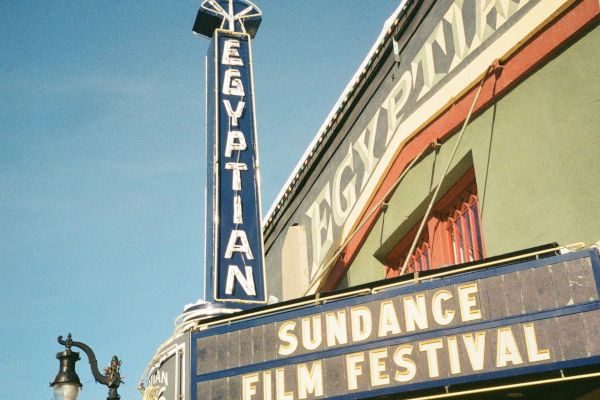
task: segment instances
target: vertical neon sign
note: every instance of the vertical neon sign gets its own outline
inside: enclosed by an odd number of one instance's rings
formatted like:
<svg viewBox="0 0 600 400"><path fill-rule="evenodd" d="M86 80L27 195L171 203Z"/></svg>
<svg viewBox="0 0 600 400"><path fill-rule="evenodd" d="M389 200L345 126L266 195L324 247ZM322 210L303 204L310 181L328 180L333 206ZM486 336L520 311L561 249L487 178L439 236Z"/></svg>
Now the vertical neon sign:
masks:
<svg viewBox="0 0 600 400"><path fill-rule="evenodd" d="M260 10L251 2L244 0L206 0L202 3L194 28L194 32L212 38L207 55L207 156L208 160L207 183L206 300L215 303L228 303L237 308L247 308L253 305L266 303L266 290L260 203L259 178L251 48L251 41L260 23Z"/></svg>

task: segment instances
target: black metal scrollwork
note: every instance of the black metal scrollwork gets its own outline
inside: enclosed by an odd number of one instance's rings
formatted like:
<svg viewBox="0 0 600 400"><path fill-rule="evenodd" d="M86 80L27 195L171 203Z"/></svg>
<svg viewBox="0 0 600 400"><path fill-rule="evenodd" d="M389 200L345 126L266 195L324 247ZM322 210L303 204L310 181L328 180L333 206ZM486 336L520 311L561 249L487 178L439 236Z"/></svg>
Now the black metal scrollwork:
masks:
<svg viewBox="0 0 600 400"><path fill-rule="evenodd" d="M84 351L88 358L92 374L96 382L103 384L109 388L109 395L107 400L119 400L120 396L118 395L117 390L121 383L124 383L120 375L120 370L121 362L116 355L113 356L110 365L104 369L104 374L102 374L98 368L98 363L95 355L92 349L87 345L81 342L73 341L70 332L65 341L62 335L58 337L57 342L69 349L73 346Z"/></svg>

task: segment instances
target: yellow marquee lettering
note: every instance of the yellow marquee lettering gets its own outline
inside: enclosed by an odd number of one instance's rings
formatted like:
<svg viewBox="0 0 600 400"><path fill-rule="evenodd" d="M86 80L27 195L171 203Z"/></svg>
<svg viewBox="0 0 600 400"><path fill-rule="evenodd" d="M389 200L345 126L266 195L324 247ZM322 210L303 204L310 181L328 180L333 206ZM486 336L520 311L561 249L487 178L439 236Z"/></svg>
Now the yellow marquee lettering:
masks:
<svg viewBox="0 0 600 400"><path fill-rule="evenodd" d="M450 336L446 338L448 350L449 359L450 367L450 372L453 374L457 374L461 373L461 369L460 362L458 346L458 341L456 336Z"/></svg>
<svg viewBox="0 0 600 400"><path fill-rule="evenodd" d="M477 320L482 318L481 310L477 306L477 298L475 295L478 291L478 286L476 282L465 284L457 286L459 302L461 311L461 318L463 322L467 322Z"/></svg>
<svg viewBox="0 0 600 400"><path fill-rule="evenodd" d="M388 335L388 333L397 334L401 333L401 331L397 317L396 311L392 300L382 301L380 308L380 317L378 333L378 337L384 337Z"/></svg>
<svg viewBox="0 0 600 400"><path fill-rule="evenodd" d="M258 383L259 377L258 373L251 374L245 375L242 377L242 394L243 400L252 400L253 396L257 394L256 383Z"/></svg>
<svg viewBox="0 0 600 400"><path fill-rule="evenodd" d="M327 339L327 346L332 347L338 344L344 344L348 343L347 327L346 310L340 310L336 312L338 313L330 312L326 313L325 318L326 329Z"/></svg>
<svg viewBox="0 0 600 400"><path fill-rule="evenodd" d="M308 350L314 350L319 347L322 341L321 315L315 315L311 317L306 317L301 319L301 323L302 341L304 348Z"/></svg>
<svg viewBox="0 0 600 400"><path fill-rule="evenodd" d="M529 362L538 362L548 360L550 359L550 353L549 349L539 349L535 329L534 323L525 323L523 327Z"/></svg>
<svg viewBox="0 0 600 400"><path fill-rule="evenodd" d="M323 384L322 361L314 361L309 371L307 364L299 364L297 367L298 391L298 399L305 399L308 397L308 393L312 393L315 396L323 396Z"/></svg>
<svg viewBox="0 0 600 400"><path fill-rule="evenodd" d="M356 390L358 387L358 376L362 375L362 367L360 363L364 362L364 353L360 352L346 355L346 364L347 380L348 390Z"/></svg>
<svg viewBox="0 0 600 400"><path fill-rule="evenodd" d="M428 368L429 372L429 377L439 377L439 370L438 355L437 351L443 348L443 343L441 338L433 339L426 341L419 342L419 350L422 352L426 352Z"/></svg>
<svg viewBox="0 0 600 400"><path fill-rule="evenodd" d="M283 368L279 368L275 370L276 395L276 400L294 400L293 392L285 392L285 374Z"/></svg>
<svg viewBox="0 0 600 400"><path fill-rule="evenodd" d="M408 357L412 354L413 349L413 345L400 345L395 351L393 357L394 362L400 369L395 372L394 379L399 382L407 382L411 380L415 377L417 372L417 368L415 362Z"/></svg>
<svg viewBox="0 0 600 400"><path fill-rule="evenodd" d="M462 336L463 340L471 366L473 371L477 371L482 370L484 366L485 356L485 347L486 331L481 331L479 332L463 334Z"/></svg>
<svg viewBox="0 0 600 400"><path fill-rule="evenodd" d="M263 374L263 400L272 400L272 375L271 371L264 371Z"/></svg>
<svg viewBox="0 0 600 400"><path fill-rule="evenodd" d="M429 327L428 322L426 304L425 294L420 293L413 296L405 296L403 299L405 323L406 323L406 331L411 332L417 329L426 329Z"/></svg>
<svg viewBox="0 0 600 400"><path fill-rule="evenodd" d="M368 339L371 334L372 330L372 318L370 310L364 306L352 307L350 311L351 317L351 323L352 341L357 342L362 341Z"/></svg>
<svg viewBox="0 0 600 400"><path fill-rule="evenodd" d="M431 303L433 317L436 323L443 326L450 324L453 320L455 315L455 310L442 310L442 302L452 299L453 295L447 290L438 290L432 297L432 305Z"/></svg>
<svg viewBox="0 0 600 400"><path fill-rule="evenodd" d="M379 386L386 385L390 383L390 379L389 374L385 373L386 369L386 360L388 356L387 348L378 349L369 351L369 364L370 370L371 386Z"/></svg>
<svg viewBox="0 0 600 400"><path fill-rule="evenodd" d="M292 354L296 351L298 344L298 340L292 331L295 329L296 323L295 321L286 321L279 326L278 336L280 340L285 343L279 345L278 353L281 355L288 355Z"/></svg>
<svg viewBox="0 0 600 400"><path fill-rule="evenodd" d="M514 337L511 327L503 327L498 329L497 334L497 341L496 364L497 367L503 367L507 366L509 362L515 365L523 364L523 360Z"/></svg>

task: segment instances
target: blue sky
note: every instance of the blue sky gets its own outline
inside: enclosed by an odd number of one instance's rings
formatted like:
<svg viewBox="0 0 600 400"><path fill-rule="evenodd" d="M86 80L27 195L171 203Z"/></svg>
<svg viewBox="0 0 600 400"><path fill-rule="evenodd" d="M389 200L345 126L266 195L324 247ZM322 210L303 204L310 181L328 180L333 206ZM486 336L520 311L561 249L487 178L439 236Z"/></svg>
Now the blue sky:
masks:
<svg viewBox="0 0 600 400"><path fill-rule="evenodd" d="M0 320L2 324L0 374L12 377L3 398L51 399L50 383L58 369L56 336L73 332L74 339L88 343L95 351L102 368L114 353L123 359L122 372L127 383L119 390L124 400L140 398L134 387L157 346L172 333L173 321L185 304L196 301L202 292L205 151L204 146L204 58L208 41L190 33L200 1L72 1L4 0L0 6L0 262ZM258 130L260 142L263 206L266 211L376 38L383 23L397 6L398 0L296 0L256 0L265 16L253 46ZM85 387L79 399L106 398L106 387L94 383L84 355L77 370Z"/></svg>

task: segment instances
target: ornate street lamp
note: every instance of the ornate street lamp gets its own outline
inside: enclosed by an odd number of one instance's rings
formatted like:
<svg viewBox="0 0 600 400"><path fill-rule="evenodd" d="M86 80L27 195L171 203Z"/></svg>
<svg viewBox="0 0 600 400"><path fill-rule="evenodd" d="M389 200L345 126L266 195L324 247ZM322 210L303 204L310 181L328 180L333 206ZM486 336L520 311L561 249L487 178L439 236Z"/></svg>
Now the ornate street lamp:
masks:
<svg viewBox="0 0 600 400"><path fill-rule="evenodd" d="M110 366L104 369L104 375L100 373L95 355L92 349L84 343L73 341L69 332L66 342L61 335L56 340L67 348L64 352L59 352L56 356L60 363L59 371L55 379L50 385L53 388L55 400L76 400L80 389L82 385L75 371L75 363L80 360L79 353L71 350L71 347L76 347L82 349L87 355L92 373L96 381L108 387L109 390L107 400L120 400L117 390L122 382L120 375L120 367L121 363L115 354L112 359Z"/></svg>

